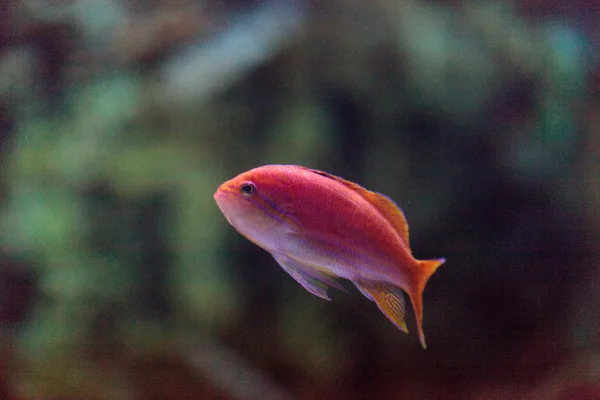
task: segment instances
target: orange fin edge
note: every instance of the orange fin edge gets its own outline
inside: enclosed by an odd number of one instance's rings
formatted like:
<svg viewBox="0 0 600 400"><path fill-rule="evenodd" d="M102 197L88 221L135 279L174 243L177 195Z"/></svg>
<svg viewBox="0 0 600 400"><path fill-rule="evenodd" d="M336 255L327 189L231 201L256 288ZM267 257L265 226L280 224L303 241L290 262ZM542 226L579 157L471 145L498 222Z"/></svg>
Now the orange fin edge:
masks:
<svg viewBox="0 0 600 400"><path fill-rule="evenodd" d="M375 207L384 218L387 219L398 233L405 241L408 246L409 243L409 230L405 215L399 206L391 199L387 196L376 192L371 191L355 183L325 172L309 168L301 167L301 168L324 177L337 181L357 193Z"/></svg>
<svg viewBox="0 0 600 400"><path fill-rule="evenodd" d="M405 320L405 314L406 306L402 290L392 285L361 281L361 282L352 281L362 293L366 297L375 302L382 313L398 328L408 334L408 329Z"/></svg>
<svg viewBox="0 0 600 400"><path fill-rule="evenodd" d="M419 339L423 349L427 349L427 346L422 326L423 314L423 295L424 289L429 279L437 269L447 261L443 258L438 259L417 261L419 262L418 270L418 274L415 287L410 291L408 293L412 303L416 321Z"/></svg>

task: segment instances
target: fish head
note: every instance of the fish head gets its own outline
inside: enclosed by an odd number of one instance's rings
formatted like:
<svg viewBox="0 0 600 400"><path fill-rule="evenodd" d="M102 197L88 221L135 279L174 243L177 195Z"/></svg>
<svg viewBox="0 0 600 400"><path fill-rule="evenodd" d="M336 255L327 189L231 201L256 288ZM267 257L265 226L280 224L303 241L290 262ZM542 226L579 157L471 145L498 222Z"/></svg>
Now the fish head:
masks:
<svg viewBox="0 0 600 400"><path fill-rule="evenodd" d="M250 240L267 250L271 250L275 247L279 235L286 229L290 229L295 224L290 212L292 203L292 197L289 191L289 178L284 171L280 171L274 166L266 166L247 171L222 184L214 194L214 198L221 211L228 221L237 231Z"/></svg>

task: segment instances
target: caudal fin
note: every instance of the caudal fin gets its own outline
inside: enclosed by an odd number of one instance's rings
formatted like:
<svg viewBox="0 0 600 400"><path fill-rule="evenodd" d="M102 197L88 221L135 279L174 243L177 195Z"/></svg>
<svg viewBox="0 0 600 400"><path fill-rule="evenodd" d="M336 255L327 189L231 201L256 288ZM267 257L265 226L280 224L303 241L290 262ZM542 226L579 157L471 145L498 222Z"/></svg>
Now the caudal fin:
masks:
<svg viewBox="0 0 600 400"><path fill-rule="evenodd" d="M430 277L446 260L442 258L441 259L420 261L416 270L413 288L408 293L412 303L416 321L420 343L424 350L427 347L422 327L423 307L423 300L422 298L424 289Z"/></svg>

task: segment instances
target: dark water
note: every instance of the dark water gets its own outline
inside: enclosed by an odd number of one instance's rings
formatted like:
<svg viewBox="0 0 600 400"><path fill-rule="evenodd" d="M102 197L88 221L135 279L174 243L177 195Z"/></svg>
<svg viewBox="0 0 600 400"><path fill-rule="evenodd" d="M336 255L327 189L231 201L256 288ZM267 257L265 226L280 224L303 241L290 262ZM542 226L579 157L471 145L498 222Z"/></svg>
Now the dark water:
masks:
<svg viewBox="0 0 600 400"><path fill-rule="evenodd" d="M283 2L124 2L76 2L25 3L11 1L0 7L0 396L4 399L565 399L600 399L600 244L600 116L597 10L585 2L513 2L510 6L418 1L401 5L391 1ZM272 163L299 164L327 171L391 196L403 209L410 225L412 250L418 259L445 257L447 261L430 280L424 295L424 327L429 350L420 350L411 313L408 337L392 326L370 302L347 283L348 293L331 290L332 303L310 295L280 269L270 255L235 233L220 213L211 197L220 183L252 167Z"/></svg>

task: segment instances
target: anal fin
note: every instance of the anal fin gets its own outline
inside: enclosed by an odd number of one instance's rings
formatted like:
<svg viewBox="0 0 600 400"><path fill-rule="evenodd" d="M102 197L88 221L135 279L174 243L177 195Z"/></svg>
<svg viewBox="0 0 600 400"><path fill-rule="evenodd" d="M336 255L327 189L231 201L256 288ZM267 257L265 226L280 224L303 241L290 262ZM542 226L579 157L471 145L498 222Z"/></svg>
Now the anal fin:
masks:
<svg viewBox="0 0 600 400"><path fill-rule="evenodd" d="M376 303L379 308L388 319L397 327L404 332L408 333L407 326L405 320L405 314L406 306L402 290L392 285L364 281L360 282L353 282L365 296Z"/></svg>
<svg viewBox="0 0 600 400"><path fill-rule="evenodd" d="M374 302L376 302L375 301L369 292L361 286L361 284L354 282L353 282L355 285L364 296L370 300Z"/></svg>
<svg viewBox="0 0 600 400"><path fill-rule="evenodd" d="M278 255L273 254L273 256L280 266L309 292L326 300L331 300L327 294L328 285L344 291L346 290L336 281L331 277L310 267L304 267L293 260L283 255L277 254Z"/></svg>

